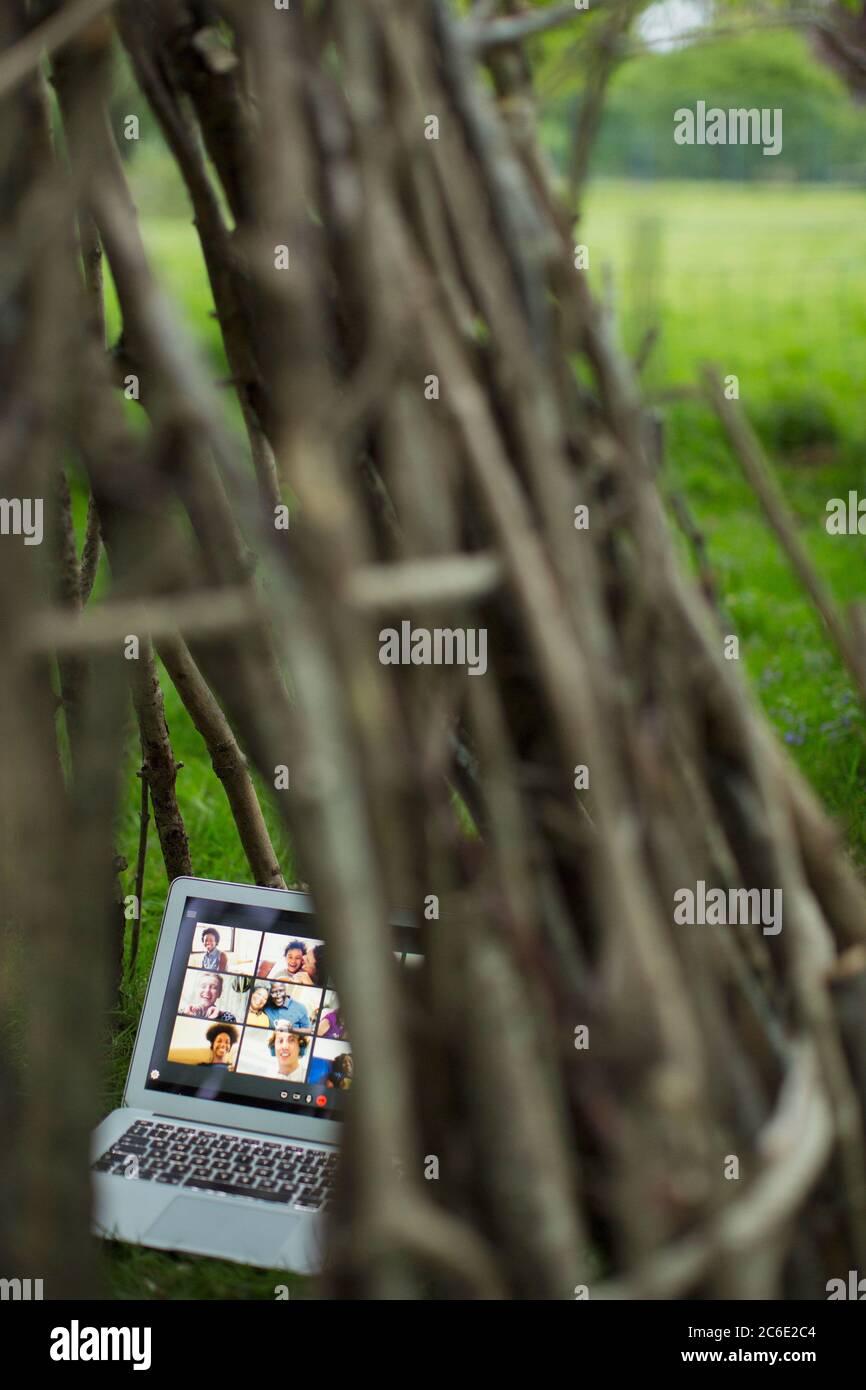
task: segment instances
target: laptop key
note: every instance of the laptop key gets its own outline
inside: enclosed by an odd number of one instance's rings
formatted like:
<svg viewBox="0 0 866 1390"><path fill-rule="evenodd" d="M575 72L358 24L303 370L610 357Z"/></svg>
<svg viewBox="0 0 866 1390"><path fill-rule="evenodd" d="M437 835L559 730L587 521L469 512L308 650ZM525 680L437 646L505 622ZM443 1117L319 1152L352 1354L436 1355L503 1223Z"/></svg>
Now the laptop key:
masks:
<svg viewBox="0 0 866 1390"><path fill-rule="evenodd" d="M239 1196L295 1206L297 1210L318 1211L327 1198L338 1155L270 1141L237 1139L188 1127L138 1120L92 1165L94 1171L131 1177L131 1158L139 1160L135 1176L140 1180L187 1187L193 1190Z"/></svg>
<svg viewBox="0 0 866 1390"><path fill-rule="evenodd" d="M190 1182L186 1185L198 1191L205 1191L265 1200L281 1202L285 1200L283 1195L271 1189L265 1189L259 1188L253 1189L233 1183L214 1180L195 1180L195 1182Z"/></svg>

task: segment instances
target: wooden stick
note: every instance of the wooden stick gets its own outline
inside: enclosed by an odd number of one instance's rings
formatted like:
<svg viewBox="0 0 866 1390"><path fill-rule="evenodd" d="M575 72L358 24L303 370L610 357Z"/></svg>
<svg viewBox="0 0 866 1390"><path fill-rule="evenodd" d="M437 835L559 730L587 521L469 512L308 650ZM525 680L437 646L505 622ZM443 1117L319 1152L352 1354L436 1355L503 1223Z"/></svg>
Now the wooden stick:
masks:
<svg viewBox="0 0 866 1390"><path fill-rule="evenodd" d="M230 725L182 639L176 635L163 637L157 644L157 651L194 724L206 744L214 771L222 783L255 883L282 889L286 886L246 762Z"/></svg>
<svg viewBox="0 0 866 1390"><path fill-rule="evenodd" d="M117 0L73 0L60 8L0 57L0 98L7 95L36 70L44 54L51 54L68 43L114 6Z"/></svg>
<svg viewBox="0 0 866 1390"><path fill-rule="evenodd" d="M866 703L866 660L852 639L852 635L826 586L817 573L797 532L781 491L755 434L742 411L735 402L726 398L719 374L709 367L704 369L704 378L709 398L721 421L746 477L756 494L766 517L791 565L815 606L865 705Z"/></svg>

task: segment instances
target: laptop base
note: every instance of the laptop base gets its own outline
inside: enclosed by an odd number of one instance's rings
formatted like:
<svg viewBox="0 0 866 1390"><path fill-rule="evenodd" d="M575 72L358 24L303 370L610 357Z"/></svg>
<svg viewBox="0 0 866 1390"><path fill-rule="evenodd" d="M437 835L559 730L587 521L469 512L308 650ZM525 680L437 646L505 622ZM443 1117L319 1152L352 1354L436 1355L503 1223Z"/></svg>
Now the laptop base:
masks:
<svg viewBox="0 0 866 1390"><path fill-rule="evenodd" d="M107 1173L93 1173L93 1230L101 1237L162 1249L228 1260L249 1265L309 1275L318 1272L323 1260L324 1220L321 1214L301 1212L251 1198L213 1195ZM95 1161L138 1120L165 1119L145 1110L123 1108L113 1111L93 1133L92 1156ZM217 1134L238 1134L234 1129L192 1122L196 1129Z"/></svg>

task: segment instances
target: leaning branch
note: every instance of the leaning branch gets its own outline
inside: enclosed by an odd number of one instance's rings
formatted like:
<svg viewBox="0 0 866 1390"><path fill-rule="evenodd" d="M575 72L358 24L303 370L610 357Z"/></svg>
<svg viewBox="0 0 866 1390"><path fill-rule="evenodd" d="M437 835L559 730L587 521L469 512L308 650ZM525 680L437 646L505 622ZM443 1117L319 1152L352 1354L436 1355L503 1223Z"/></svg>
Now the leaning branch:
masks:
<svg viewBox="0 0 866 1390"><path fill-rule="evenodd" d="M475 56L485 56L494 50L519 44L539 34L571 22L580 14L601 8L602 0L592 0L591 6L581 9L572 1L554 7L480 22L470 20L460 27L460 35L463 42Z"/></svg>
<svg viewBox="0 0 866 1390"><path fill-rule="evenodd" d="M0 58L0 98L13 90L36 69L43 55L50 55L73 39L114 5L117 0L75 0L75 2L58 10L46 21L32 30L29 34Z"/></svg>
<svg viewBox="0 0 866 1390"><path fill-rule="evenodd" d="M724 428L733 449L785 554L816 608L859 692L866 705L866 667L850 631L826 587L814 567L797 533L780 489L771 471L758 440L741 410L725 396L720 377L710 369L705 369L704 376L710 400Z"/></svg>
<svg viewBox="0 0 866 1390"><path fill-rule="evenodd" d="M133 699L139 724L142 750L142 778L148 785L168 879L190 875L192 871L188 838L180 809L177 802L175 786L179 766L175 759L165 718L164 703L152 646L146 637L140 642L140 658L129 663Z"/></svg>
<svg viewBox="0 0 866 1390"><path fill-rule="evenodd" d="M282 888L286 886L246 761L227 719L192 657L184 641L177 635L163 638L158 644L158 653L196 728L206 744L214 771L222 784L251 870L257 884Z"/></svg>
<svg viewBox="0 0 866 1390"><path fill-rule="evenodd" d="M73 617L59 608L48 608L34 619L29 636L32 651L84 652L116 646L130 633L145 633L154 640L170 636L180 629L187 637L209 638L247 631L252 616L263 621L265 614L254 591L238 586L221 588L203 588L197 592L183 593L167 598L109 600Z"/></svg>

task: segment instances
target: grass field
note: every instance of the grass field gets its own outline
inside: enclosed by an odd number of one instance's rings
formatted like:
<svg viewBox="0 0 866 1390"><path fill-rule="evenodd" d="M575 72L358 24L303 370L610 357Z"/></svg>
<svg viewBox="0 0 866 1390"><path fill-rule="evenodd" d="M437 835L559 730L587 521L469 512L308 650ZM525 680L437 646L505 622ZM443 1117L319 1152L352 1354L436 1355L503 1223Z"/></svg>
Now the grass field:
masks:
<svg viewBox="0 0 866 1390"><path fill-rule="evenodd" d="M741 401L766 441L811 554L840 602L866 594L866 541L858 537L830 538L823 527L826 499L866 487L866 427L861 409L866 363L866 194L846 189L731 185L600 183L592 187L579 238L590 246L591 272L600 285L607 264L626 346L633 350L647 327L657 323L661 334L644 376L650 393L694 385L704 358L739 376ZM770 535L710 412L696 399L663 405L668 446L664 487L681 491L704 533L732 631L740 634L743 663L758 697L824 801L844 822L854 854L866 865L866 798L863 783L864 720L850 683ZM222 794L200 741L169 685L165 694L176 755L184 763L177 790L190 835L195 873L210 877L246 879L247 871ZM275 1283L293 1281L210 1262L118 1247L107 1254L109 1284L118 1297L272 1297ZM155 216L145 179L137 190L146 242L163 283L208 354L217 376L226 371L193 228L184 216ZM145 881L141 961L120 1020L107 1105L119 1095L165 895L165 878L154 836ZM138 824L137 750L131 740L122 849L130 863L127 892L132 891ZM266 812L289 879L295 874L288 847L265 801Z"/></svg>
<svg viewBox="0 0 866 1390"><path fill-rule="evenodd" d="M643 378L650 394L695 385L702 360L738 377L741 403L762 437L811 556L839 602L846 604L866 594L866 538L829 536L824 527L827 500L855 489L866 495L866 415L863 408L866 355L866 193L853 189L722 184L610 182L592 186L579 239L590 247L590 267L601 289L607 263L624 343L633 352L647 328L657 323L661 333ZM662 406L667 440L664 486L682 493L705 536L711 561L748 675L765 708L824 802L844 821L854 854L866 865L866 797L863 784L864 722L859 703L814 611L787 567L714 417L700 400L680 400Z"/></svg>

